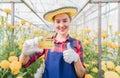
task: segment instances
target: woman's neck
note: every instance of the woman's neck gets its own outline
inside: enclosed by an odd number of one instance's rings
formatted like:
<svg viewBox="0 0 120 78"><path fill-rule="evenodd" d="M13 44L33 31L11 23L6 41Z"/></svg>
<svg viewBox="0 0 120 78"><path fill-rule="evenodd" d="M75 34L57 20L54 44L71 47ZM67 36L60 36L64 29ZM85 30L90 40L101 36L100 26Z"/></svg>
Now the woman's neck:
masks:
<svg viewBox="0 0 120 78"><path fill-rule="evenodd" d="M56 38L58 42L61 42L65 41L68 34L64 35L57 34Z"/></svg>

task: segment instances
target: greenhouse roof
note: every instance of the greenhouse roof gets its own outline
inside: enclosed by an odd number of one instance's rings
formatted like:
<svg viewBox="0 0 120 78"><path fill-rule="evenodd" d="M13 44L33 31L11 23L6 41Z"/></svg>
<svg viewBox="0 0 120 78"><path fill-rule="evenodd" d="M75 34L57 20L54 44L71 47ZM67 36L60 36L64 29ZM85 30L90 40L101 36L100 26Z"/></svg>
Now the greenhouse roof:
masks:
<svg viewBox="0 0 120 78"><path fill-rule="evenodd" d="M88 1L89 0L0 0L1 6L0 4L0 9L7 8L11 8L11 3L13 3L14 1L15 5L15 9L14 13L15 11L15 16L20 17L18 18L25 19L27 21L31 21L36 25L43 25L45 24L49 26L48 23L49 22L46 22L43 18L43 14L48 11L55 8L57 6L65 5L70 6L74 6L78 8L79 11Z"/></svg>
<svg viewBox="0 0 120 78"><path fill-rule="evenodd" d="M76 21L80 16L81 12L83 15L84 11L85 11L89 10L92 6L93 9L94 5L88 4L90 5L86 5L90 2L89 1L92 3L93 2L103 1L107 1L105 0L0 0L0 8L1 12L4 8L12 8L11 4L13 3L15 4L14 9L15 7L14 12L16 19L24 19L29 22L33 22L33 24L40 27L44 27L45 29L51 27L50 25L52 24L48 22L43 19L44 12L45 14L46 12L55 8L59 6L74 6L78 8L78 13L76 17L75 18ZM108 0L111 1L120 1L118 0ZM16 20L15 20L16 22L18 21ZM4 13L3 14L4 16Z"/></svg>

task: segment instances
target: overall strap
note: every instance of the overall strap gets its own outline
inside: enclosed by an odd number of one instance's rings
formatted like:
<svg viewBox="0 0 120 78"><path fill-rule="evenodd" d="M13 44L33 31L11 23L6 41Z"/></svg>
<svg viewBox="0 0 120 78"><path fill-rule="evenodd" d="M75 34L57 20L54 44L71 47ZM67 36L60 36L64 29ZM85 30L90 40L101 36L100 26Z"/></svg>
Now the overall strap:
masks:
<svg viewBox="0 0 120 78"><path fill-rule="evenodd" d="M76 39L70 37L70 45L72 49L76 48L76 44L74 44L74 40Z"/></svg>

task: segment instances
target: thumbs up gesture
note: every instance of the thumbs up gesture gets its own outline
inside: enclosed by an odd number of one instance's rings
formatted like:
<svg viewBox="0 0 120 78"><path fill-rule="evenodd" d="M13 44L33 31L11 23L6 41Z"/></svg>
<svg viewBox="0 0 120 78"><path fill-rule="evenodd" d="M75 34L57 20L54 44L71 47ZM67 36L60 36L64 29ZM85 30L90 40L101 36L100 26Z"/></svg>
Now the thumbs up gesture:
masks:
<svg viewBox="0 0 120 78"><path fill-rule="evenodd" d="M79 55L71 48L70 43L67 43L67 51L66 49L63 53L63 57L64 61L70 64L73 62L77 62L78 58L79 60Z"/></svg>

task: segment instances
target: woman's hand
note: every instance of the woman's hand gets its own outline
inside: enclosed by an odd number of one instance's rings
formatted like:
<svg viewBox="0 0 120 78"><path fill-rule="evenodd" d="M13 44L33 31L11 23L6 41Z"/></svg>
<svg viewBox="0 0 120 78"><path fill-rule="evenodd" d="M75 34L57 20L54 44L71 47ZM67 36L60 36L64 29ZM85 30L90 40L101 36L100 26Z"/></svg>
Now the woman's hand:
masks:
<svg viewBox="0 0 120 78"><path fill-rule="evenodd" d="M67 49L69 50L65 50L63 53L63 55L64 61L70 64L73 62L77 62L79 58L79 55L70 47L70 43L67 44Z"/></svg>
<svg viewBox="0 0 120 78"><path fill-rule="evenodd" d="M85 69L82 64L80 60L79 55L70 47L70 43L68 43L67 46L68 50L65 50L63 53L63 57L65 61L66 62L70 64L73 62L75 62L74 65L76 73L78 78L83 78L83 77L85 73Z"/></svg>
<svg viewBox="0 0 120 78"><path fill-rule="evenodd" d="M24 44L23 45L22 53L25 55L27 55L27 56L32 54L36 52L43 52L43 49L41 49L38 47L39 43L39 41L43 38L41 37L37 37L35 38L30 40L26 40Z"/></svg>

